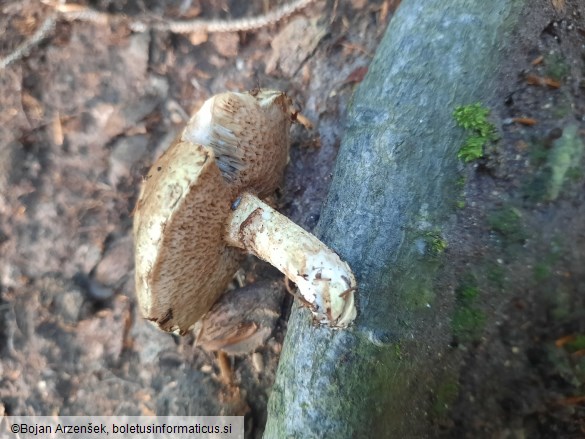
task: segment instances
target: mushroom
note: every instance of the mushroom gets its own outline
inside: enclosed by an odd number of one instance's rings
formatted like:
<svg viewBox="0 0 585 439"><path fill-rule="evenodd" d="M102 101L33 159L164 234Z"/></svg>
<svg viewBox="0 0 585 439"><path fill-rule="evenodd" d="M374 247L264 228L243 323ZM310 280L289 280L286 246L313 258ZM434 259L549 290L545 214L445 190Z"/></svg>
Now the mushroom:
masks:
<svg viewBox="0 0 585 439"><path fill-rule="evenodd" d="M230 355L243 355L254 352L258 348L264 345L271 335L281 315L280 311L283 295L286 294L285 287L282 282L261 280L252 284L238 288L219 298L195 327L199 326L196 345L207 351L222 351Z"/></svg>
<svg viewBox="0 0 585 439"><path fill-rule="evenodd" d="M144 180L134 213L135 269L137 297L143 314L162 329L185 334L212 306L223 293L237 269L243 251L251 253L275 266L297 285L302 299L320 324L342 328L348 326L356 316L354 297L357 282L349 266L314 236L292 222L261 200L273 194L281 182L288 157L290 127L297 114L289 97L283 92L271 90L254 90L246 93L221 93L210 98L190 120L177 140L153 165Z"/></svg>

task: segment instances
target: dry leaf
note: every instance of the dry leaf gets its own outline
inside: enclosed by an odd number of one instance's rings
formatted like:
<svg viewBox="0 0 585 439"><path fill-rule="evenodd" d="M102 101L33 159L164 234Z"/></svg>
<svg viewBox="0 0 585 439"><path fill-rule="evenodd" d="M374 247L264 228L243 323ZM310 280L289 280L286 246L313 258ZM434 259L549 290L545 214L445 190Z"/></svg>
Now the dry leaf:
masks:
<svg viewBox="0 0 585 439"><path fill-rule="evenodd" d="M51 137L53 144L57 146L61 146L63 144L64 138L62 126L60 116L58 112L56 112L53 117L51 122L49 125L49 133Z"/></svg>
<svg viewBox="0 0 585 439"><path fill-rule="evenodd" d="M516 123L517 123L528 126L532 126L537 124L538 123L536 119L527 117L518 117L511 119Z"/></svg>
<svg viewBox="0 0 585 439"><path fill-rule="evenodd" d="M560 82L552 78L548 77L542 77L532 74L528 74L525 79L529 85L542 86L548 86L552 88L558 88L562 85Z"/></svg>
<svg viewBox="0 0 585 439"><path fill-rule="evenodd" d="M382 23L386 23L389 14L394 12L400 4L400 0L387 0L382 3L382 5L380 9L379 22Z"/></svg>
<svg viewBox="0 0 585 439"><path fill-rule="evenodd" d="M202 31L193 32L189 34L189 38L188 36L190 42L193 46L197 46L201 44L206 42L208 39L208 34L207 32L202 30Z"/></svg>
<svg viewBox="0 0 585 439"><path fill-rule="evenodd" d="M536 65L541 64L544 59L545 58L541 55L540 55L531 62L532 65Z"/></svg>

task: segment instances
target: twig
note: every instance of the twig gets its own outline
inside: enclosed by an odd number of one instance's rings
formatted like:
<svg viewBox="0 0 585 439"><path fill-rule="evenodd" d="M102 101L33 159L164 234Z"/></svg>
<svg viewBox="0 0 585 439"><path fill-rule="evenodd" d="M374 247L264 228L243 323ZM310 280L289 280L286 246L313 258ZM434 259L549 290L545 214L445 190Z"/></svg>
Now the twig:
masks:
<svg viewBox="0 0 585 439"><path fill-rule="evenodd" d="M151 19L129 19L124 16L118 16L100 12L87 8L71 8L71 5L56 5L56 10L60 12L62 17L69 21L79 20L100 23L105 23L119 21L126 21L131 30L137 32L143 32L147 30L167 31L180 34L199 32L205 32L214 33L248 31L259 29L276 23L305 8L316 0L297 0L260 16L236 19L218 20L197 19L189 20L172 20L158 21Z"/></svg>
<svg viewBox="0 0 585 439"><path fill-rule="evenodd" d="M0 70L4 69L9 65L27 55L30 49L48 36L54 27L57 20L62 19L68 21L82 21L100 24L125 23L133 32L144 32L148 30L165 31L181 34L197 32L219 33L249 31L255 30L275 24L309 6L314 0L297 0L259 16L236 19L216 20L196 19L183 21L179 20L172 20L158 21L150 18L132 19L122 15L115 15L96 11L81 5L60 3L51 5L56 12L45 20L39 29L27 40L6 57L0 59Z"/></svg>
<svg viewBox="0 0 585 439"><path fill-rule="evenodd" d="M4 69L14 62L20 59L28 54L31 48L40 43L54 28L57 20L58 14L53 14L47 18L33 35L21 44L11 53L5 57L0 59L0 70Z"/></svg>

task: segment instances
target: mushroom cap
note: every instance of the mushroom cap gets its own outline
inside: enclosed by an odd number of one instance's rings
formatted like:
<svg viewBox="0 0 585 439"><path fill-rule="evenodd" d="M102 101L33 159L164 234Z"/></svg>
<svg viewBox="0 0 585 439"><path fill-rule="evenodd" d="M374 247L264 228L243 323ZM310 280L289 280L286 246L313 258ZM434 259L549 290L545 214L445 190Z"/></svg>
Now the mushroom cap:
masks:
<svg viewBox="0 0 585 439"><path fill-rule="evenodd" d="M271 335L281 315L280 308L285 292L283 282L265 281L257 282L229 292L221 297L201 320L201 326L197 338L197 345L208 351L216 351L220 350L232 355L241 355L250 353L265 343Z"/></svg>
<svg viewBox="0 0 585 439"><path fill-rule="evenodd" d="M216 165L213 150L205 146L177 140L152 167L144 181L134 214L135 272L137 296L143 315L166 331L179 331L182 335L199 319L204 315L223 292L237 269L240 251L226 245L223 238L224 227L236 190L228 185Z"/></svg>
<svg viewBox="0 0 585 439"><path fill-rule="evenodd" d="M200 109L191 119L183 132L182 139L188 141L209 146L214 150L218 167L228 182L234 186L255 193L261 198L272 194L280 185L289 156L289 134L291 123L296 117L297 112L290 99L284 92L273 90L253 90L249 92L237 93L231 92L218 94L207 100Z"/></svg>

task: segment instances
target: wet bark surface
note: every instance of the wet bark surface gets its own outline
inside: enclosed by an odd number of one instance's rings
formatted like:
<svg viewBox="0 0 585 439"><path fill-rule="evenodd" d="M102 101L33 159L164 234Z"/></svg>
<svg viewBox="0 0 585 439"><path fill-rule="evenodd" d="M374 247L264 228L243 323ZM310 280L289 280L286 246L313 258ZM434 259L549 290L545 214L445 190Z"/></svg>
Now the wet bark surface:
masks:
<svg viewBox="0 0 585 439"><path fill-rule="evenodd" d="M557 85L534 84L534 77L551 78L536 53L519 54L516 37L525 37L522 43L549 50L547 57L564 58L584 40L578 31L563 36L564 46L547 46L546 26L538 39L538 28L525 29L526 22L547 26L546 18L517 3L431 2L403 1L352 101L330 191L316 230L321 238L351 264L358 279L358 318L352 330L337 332L315 327L305 310L293 311L270 404L266 437L304 436L309 437L490 437L507 434L536 437L580 434L579 393L583 387L581 340L583 307L583 224L577 219L583 212L583 110L560 114L523 104L532 92L555 102L561 98L549 88L562 89L571 103L583 100L578 84L584 63L574 62ZM453 118L457 107L477 103L492 109L491 119L498 129L497 141L486 143L481 159L464 165L458 156L466 135ZM533 156L552 128L558 136L539 160ZM564 295L563 317L551 311L551 302L559 299L550 287ZM559 31L579 25L553 21L548 26ZM560 233L571 237L562 244L551 244ZM577 174L571 182L565 180L569 167ZM558 156L566 154L561 172ZM558 384L551 379L568 373ZM560 398L564 391L577 399ZM552 408L546 417L541 412L543 407ZM528 344L528 333L538 341ZM554 183L558 171L565 176ZM576 7L574 18L584 13Z"/></svg>

